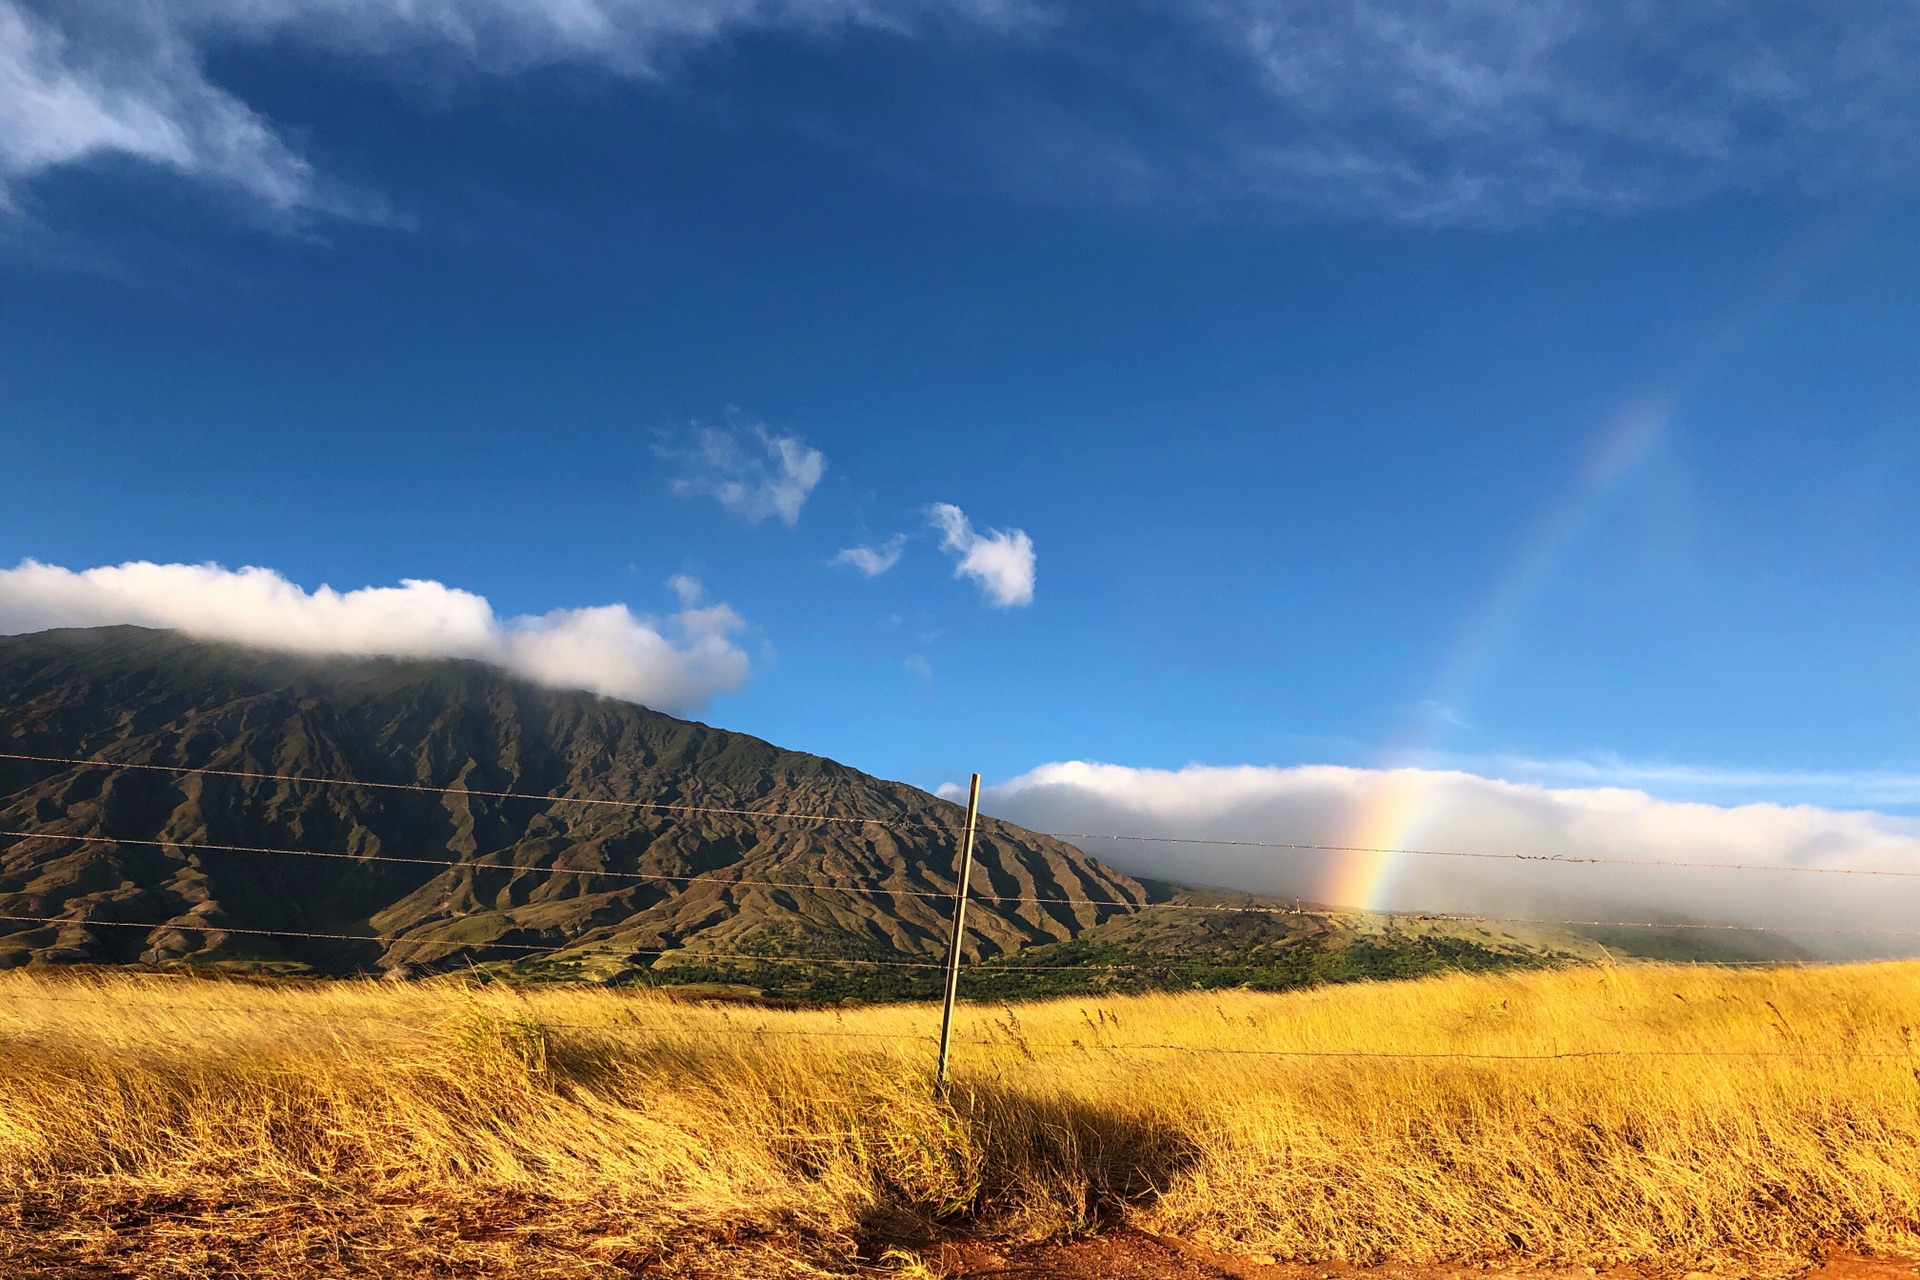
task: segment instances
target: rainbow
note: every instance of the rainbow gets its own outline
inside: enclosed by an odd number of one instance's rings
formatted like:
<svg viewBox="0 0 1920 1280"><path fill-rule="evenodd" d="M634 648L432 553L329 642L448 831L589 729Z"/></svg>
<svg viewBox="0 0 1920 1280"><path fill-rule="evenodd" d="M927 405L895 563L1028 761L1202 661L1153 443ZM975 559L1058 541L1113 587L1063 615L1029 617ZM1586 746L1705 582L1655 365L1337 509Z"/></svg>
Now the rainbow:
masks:
<svg viewBox="0 0 1920 1280"><path fill-rule="evenodd" d="M1402 858L1392 852L1415 843L1436 787L1429 765L1449 708L1461 705L1519 617L1608 496L1651 453L1671 421L1674 398L1671 394L1631 402L1613 417L1578 476L1570 494L1530 535L1512 565L1469 617L1449 652L1417 723L1389 755L1389 766L1362 796L1349 829L1338 842L1352 849L1336 857L1314 894L1321 902L1373 911L1387 906Z"/></svg>
<svg viewBox="0 0 1920 1280"><path fill-rule="evenodd" d="M1681 395L1718 356L1736 346L1746 330L1788 300L1863 227L1879 215L1879 206L1863 203L1782 256L1757 279L1750 295L1702 332L1697 342L1674 362L1675 373L1648 393L1629 400L1609 419L1566 495L1534 528L1511 565L1468 617L1444 660L1422 712L1386 757L1387 767L1359 801L1342 843L1353 850L1335 859L1314 893L1324 903L1375 911L1388 905L1402 859L1392 851L1413 846L1434 805L1438 776L1429 770L1447 720L1466 699L1525 609L1616 488L1646 460L1666 432Z"/></svg>
<svg viewBox="0 0 1920 1280"><path fill-rule="evenodd" d="M1338 855L1314 896L1321 902L1370 910L1379 909L1390 890L1399 859L1391 850L1405 846L1416 837L1418 824L1426 809L1427 792L1432 780L1420 769L1404 768L1387 771L1358 808L1357 821L1341 843L1352 846L1352 850Z"/></svg>

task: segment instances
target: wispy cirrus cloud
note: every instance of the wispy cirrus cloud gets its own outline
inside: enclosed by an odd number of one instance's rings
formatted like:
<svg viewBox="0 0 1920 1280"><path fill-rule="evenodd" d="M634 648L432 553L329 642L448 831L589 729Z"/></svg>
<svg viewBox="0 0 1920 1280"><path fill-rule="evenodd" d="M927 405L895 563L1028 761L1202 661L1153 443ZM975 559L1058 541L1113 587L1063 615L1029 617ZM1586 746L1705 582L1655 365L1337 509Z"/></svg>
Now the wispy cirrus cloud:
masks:
<svg viewBox="0 0 1920 1280"><path fill-rule="evenodd" d="M14 208L18 184L54 169L112 156L141 161L214 186L232 189L275 216L309 213L373 222L392 220L383 200L321 175L253 106L209 80L203 68L202 42L231 25L222 17L241 18L243 5L39 5L20 0L0 0L0 208Z"/></svg>
<svg viewBox="0 0 1920 1280"><path fill-rule="evenodd" d="M1233 126L1236 182L1301 203L1431 221L1522 220L1559 207L1627 210L1682 201L1734 186L1817 186L1905 170L1920 115L1920 90L1902 69L1920 49L1920 14L1905 5L1871 3L1796 12L1737 6L1642 5L1629 0L1554 0L1533 6L1486 0L1437 5L1411 0L1318 5L1284 0L1219 0L1201 18L1251 69L1258 92Z"/></svg>
<svg viewBox="0 0 1920 1280"><path fill-rule="evenodd" d="M700 585L688 577L671 580L683 608L664 619L635 614L624 604L556 610L540 615L499 618L485 597L428 580L404 580L396 587L365 587L342 592L325 586L309 591L267 568L137 562L74 571L29 560L0 573L0 635L64 627L128 624L177 630L197 637L301 654L471 658L552 687L576 688L671 710L691 710L748 680L751 662L732 638L745 624L727 604L699 605Z"/></svg>
<svg viewBox="0 0 1920 1280"><path fill-rule="evenodd" d="M662 450L681 465L681 474L671 481L672 492L681 497L711 496L732 513L755 525L773 517L790 527L796 525L806 501L825 473L826 461L820 450L808 447L799 435L773 435L761 424L751 424L740 430L697 428L692 448Z"/></svg>
<svg viewBox="0 0 1920 1280"><path fill-rule="evenodd" d="M364 216L380 206L364 197L349 198L314 169L260 112L208 75L209 50L274 44L362 60L403 78L432 66L434 75L509 76L555 65L588 65L638 80L661 78L675 52L743 32L772 29L814 33L849 26L908 31L930 13L995 28L1022 20L1019 0L418 0L152 0L131 4L28 0L0 0L0 200L17 184L53 168L114 155L145 161L201 181L238 190L274 212Z"/></svg>
<svg viewBox="0 0 1920 1280"><path fill-rule="evenodd" d="M586 65L632 79L670 80L680 51L760 31L807 37L858 28L946 46L979 64L975 82L998 96L989 115L977 93L959 92L924 114L955 123L942 137L1001 157L979 163L1012 182L1069 183L1082 198L1259 202L1287 209L1401 221L1515 223L1571 208L1618 212L1683 202L1728 189L1824 187L1914 173L1920 110L1920 10L1886 0L1821 7L1648 5L1629 0L1303 2L1299 0L1122 0L1100 7L1036 0L156 0L138 4L0 0L0 193L55 168L124 155L241 192L270 210L353 215L371 205L343 197L271 120L207 72L208 51L273 46L356 60L391 76L505 77L556 65ZM1071 77L1036 73L1043 60L1075 68Z"/></svg>
<svg viewBox="0 0 1920 1280"><path fill-rule="evenodd" d="M925 509L930 523L941 532L942 547L957 557L954 576L974 579L989 603L1002 608L1029 605L1034 597L1037 560L1031 537L1021 529L995 529L977 533L960 507L940 502Z"/></svg>

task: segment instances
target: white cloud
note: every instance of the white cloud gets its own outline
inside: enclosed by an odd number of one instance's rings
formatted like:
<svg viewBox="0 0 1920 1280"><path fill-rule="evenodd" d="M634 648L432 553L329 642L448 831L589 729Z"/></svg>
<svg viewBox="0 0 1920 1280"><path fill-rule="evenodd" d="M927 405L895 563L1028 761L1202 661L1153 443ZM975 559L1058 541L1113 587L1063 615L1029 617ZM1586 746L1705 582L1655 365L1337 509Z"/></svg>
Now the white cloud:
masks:
<svg viewBox="0 0 1920 1280"><path fill-rule="evenodd" d="M1448 770L1372 770L1332 766L1136 768L1087 762L1047 764L985 791L992 812L1041 831L1411 849L1464 853L1865 870L1920 871L1920 822L1881 813L1763 802L1723 806L1666 800L1624 787L1555 788ZM1814 929L1910 930L1920 927L1920 879L1858 875L1743 872L1561 861L1404 856L1391 859L1375 905L1399 910L1488 911L1623 920L1687 919ZM1364 853L1082 839L1087 850L1137 874L1356 905L1349 896L1373 861ZM1920 937L1790 934L1807 949L1832 955L1920 949Z"/></svg>
<svg viewBox="0 0 1920 1280"><path fill-rule="evenodd" d="M667 586L676 596L683 608L690 608L699 602L704 594L704 585L698 578L683 574L673 574L667 580ZM629 566L630 573L633 567Z"/></svg>
<svg viewBox="0 0 1920 1280"><path fill-rule="evenodd" d="M774 516L790 527L797 524L802 508L827 469L823 453L807 446L799 436L773 436L762 426L755 423L742 432L705 428L697 429L694 448L676 455L685 471L671 483L673 492L680 496L712 496L728 510L755 525Z"/></svg>
<svg viewBox="0 0 1920 1280"><path fill-rule="evenodd" d="M904 667L918 676L923 680L933 680L933 672L929 662L923 655L915 654L907 657L903 662Z"/></svg>
<svg viewBox="0 0 1920 1280"><path fill-rule="evenodd" d="M1842 6L1794 14L1752 6L1646 5L1630 0L1553 0L1525 6L1494 0L1434 4L1412 0L1307 6L1288 0L1217 0L1200 18L1251 70L1258 92L1228 119L1218 150L1238 185L1294 203L1405 220L1514 222L1564 207L1623 210L1680 202L1729 188L1780 184L1822 186L1910 168L1920 95L1908 70L1920 48L1920 14L1903 5Z"/></svg>
<svg viewBox="0 0 1920 1280"><path fill-rule="evenodd" d="M132 562L77 572L28 560L11 570L0 570L0 634L124 623L178 630L197 637L295 653L469 658L554 687L576 688L672 710L696 709L717 693L739 687L750 675L749 659L730 639L744 624L728 606L688 607L663 620L634 614L624 605L558 610L539 616L498 619L486 598L424 579L342 592L323 586L311 593L266 568Z"/></svg>
<svg viewBox="0 0 1920 1280"><path fill-rule="evenodd" d="M841 550L832 559L831 563L853 567L869 578L886 573L902 559L907 539L904 534L897 534L881 543L859 545Z"/></svg>
<svg viewBox="0 0 1920 1280"><path fill-rule="evenodd" d="M204 79L195 50L161 12L129 5L129 20L116 32L82 30L70 33L14 0L0 0L0 201L10 202L10 188L17 179L102 154L119 154L240 189L275 211L325 205L309 163L290 150L252 109Z"/></svg>
<svg viewBox="0 0 1920 1280"><path fill-rule="evenodd" d="M116 5L0 0L0 191L51 168L116 153L242 190L272 208L348 210L266 118L206 74L207 51L275 45L356 59L392 75L508 75L568 63L641 79L665 76L679 51L755 31L824 32L851 27L968 41L973 55L1030 60L1036 50L1077 64L1102 112L1030 83L990 111L974 95L949 104L960 135L979 134L1003 157L996 171L1108 188L1106 195L1242 199L1402 221L1514 221L1566 207L1622 211L1759 186L1821 186L1912 171L1920 109L1920 13L1905 5L1651 5L1632 0L1455 0L1361 0L1345 5L1290 0L1129 1L1078 7L1051 0L151 0ZM1137 120L1127 132L1101 133L1095 119Z"/></svg>
<svg viewBox="0 0 1920 1280"><path fill-rule="evenodd" d="M1449 760L1473 771L1493 769L1508 777L1553 785L1646 787L1668 798L1707 800L1715 803L1765 797L1852 808L1861 806L1908 807L1920 805L1920 774L1881 769L1853 771L1731 768L1656 761L1636 761L1613 756L1567 759L1539 759L1517 755Z"/></svg>
<svg viewBox="0 0 1920 1280"><path fill-rule="evenodd" d="M343 199L323 182L254 109L207 77L204 55L211 48L277 43L384 63L402 76L433 60L467 73L505 75L563 63L594 65L623 76L656 78L674 51L750 29L820 30L853 25L907 31L928 11L995 27L1021 21L1019 0L149 0L138 4L70 5L53 0L0 0L0 201L17 182L53 168L105 155L122 155L244 191L272 209L366 216L371 203Z"/></svg>
<svg viewBox="0 0 1920 1280"><path fill-rule="evenodd" d="M1001 607L1025 606L1034 599L1036 557L1030 537L1022 529L990 530L983 534L976 532L961 509L951 504L936 503L927 508L928 520L941 531L943 548L959 555L954 576L974 578L991 604Z"/></svg>

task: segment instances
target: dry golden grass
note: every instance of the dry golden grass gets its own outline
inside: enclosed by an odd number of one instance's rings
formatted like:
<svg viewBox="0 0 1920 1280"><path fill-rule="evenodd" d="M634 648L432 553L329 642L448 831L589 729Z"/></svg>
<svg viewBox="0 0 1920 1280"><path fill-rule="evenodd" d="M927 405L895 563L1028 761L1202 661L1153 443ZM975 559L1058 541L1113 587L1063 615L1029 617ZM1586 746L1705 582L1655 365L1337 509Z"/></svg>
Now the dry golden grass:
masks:
<svg viewBox="0 0 1920 1280"><path fill-rule="evenodd" d="M722 1249L721 1274L819 1263L940 1229L1036 1238L1123 1218L1225 1247L1298 1259L1652 1261L1675 1266L1726 1254L1779 1262L1827 1245L1909 1250L1920 1244L1920 963L1746 972L1648 966L1436 979L1271 995L1237 992L1060 1001L962 1010L951 1104L931 1098L933 1008L913 1006L794 1012L692 1004L650 994L361 983L287 986L160 978L0 974L0 1215L0 1258L22 1266L121 1266L134 1275L614 1275Z"/></svg>

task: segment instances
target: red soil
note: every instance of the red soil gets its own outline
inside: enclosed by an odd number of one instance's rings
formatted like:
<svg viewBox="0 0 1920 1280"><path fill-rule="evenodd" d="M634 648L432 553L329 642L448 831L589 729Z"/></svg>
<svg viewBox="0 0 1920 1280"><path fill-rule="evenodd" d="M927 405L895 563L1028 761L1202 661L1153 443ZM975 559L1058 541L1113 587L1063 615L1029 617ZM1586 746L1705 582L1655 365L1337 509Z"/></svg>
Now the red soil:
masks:
<svg viewBox="0 0 1920 1280"><path fill-rule="evenodd" d="M951 1280L1226 1280L1591 1280L1599 1273L1613 1280L1736 1280L1758 1274L1780 1275L1774 1266L1759 1272L1723 1265L1710 1272L1683 1272L1634 1267L1615 1268L1602 1273L1584 1267L1426 1266L1391 1264L1363 1268L1334 1264L1294 1264L1223 1254L1174 1239L1127 1229L1074 1243L1001 1249L979 1244L951 1245L923 1256ZM1835 1254L1800 1271L1797 1280L1913 1280L1920 1275L1920 1261Z"/></svg>

